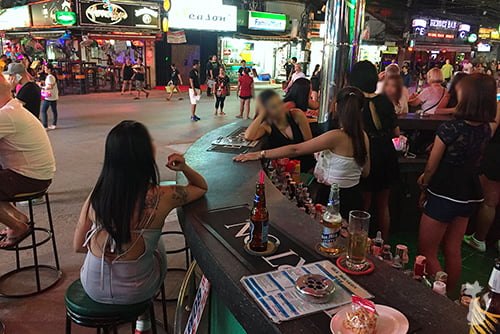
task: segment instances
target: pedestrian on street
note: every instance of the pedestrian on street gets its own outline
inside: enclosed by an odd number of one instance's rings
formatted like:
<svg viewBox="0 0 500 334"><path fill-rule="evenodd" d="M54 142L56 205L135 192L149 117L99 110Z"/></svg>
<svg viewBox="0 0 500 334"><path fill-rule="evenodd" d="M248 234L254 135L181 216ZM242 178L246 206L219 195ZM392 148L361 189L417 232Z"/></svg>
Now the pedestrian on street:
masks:
<svg viewBox="0 0 500 334"><path fill-rule="evenodd" d="M129 57L127 57L125 62L122 67L121 74L121 75L123 79L123 83L121 93L122 96L128 88L128 93L131 94L132 84L132 78L134 75L133 67L132 65Z"/></svg>
<svg viewBox="0 0 500 334"><path fill-rule="evenodd" d="M145 90L145 67L144 67L142 58L138 58L137 63L138 64L133 67L134 73L133 78L135 81L137 96L133 99L137 100L140 99L140 92L144 92L146 96L146 98L148 98L150 93L149 92Z"/></svg>
<svg viewBox="0 0 500 334"><path fill-rule="evenodd" d="M238 70L239 77L243 76L244 74L245 69L247 68L246 66L246 62L245 60L241 60L241 65L239 69Z"/></svg>
<svg viewBox="0 0 500 334"><path fill-rule="evenodd" d="M191 70L189 74L189 94L191 106L191 121L199 121L200 119L196 114L196 110L197 104L201 97L200 80L200 75L199 73L200 63L198 59L193 60L193 65Z"/></svg>
<svg viewBox="0 0 500 334"><path fill-rule="evenodd" d="M220 107L220 114L225 115L223 110L226 97L230 95L230 91L229 78L225 73L225 68L220 66L219 70L219 74L215 80L215 92L216 98L215 107L215 111L214 115L217 116L219 107Z"/></svg>
<svg viewBox="0 0 500 334"><path fill-rule="evenodd" d="M58 89L57 80L55 76L55 70L52 64L48 63L44 68L44 72L46 73L46 78L44 83L43 92L44 100L41 111L42 117L42 123L44 127L49 130L53 130L56 129L58 117L57 104L58 99L59 95ZM48 126L48 121L47 112L49 107L51 108L53 115L52 125Z"/></svg>
<svg viewBox="0 0 500 334"><path fill-rule="evenodd" d="M219 64L217 60L217 56L213 54L209 59L206 66L206 76L207 92L207 96L212 96L214 92L213 91L214 81L219 72Z"/></svg>
<svg viewBox="0 0 500 334"><path fill-rule="evenodd" d="M27 71L24 65L20 63L11 63L3 74L9 76L9 81L14 90L18 84L22 87L16 92L16 98L24 103L24 107L29 111L38 119L40 114L41 100L41 90L39 86L35 83L31 75Z"/></svg>
<svg viewBox="0 0 500 334"><path fill-rule="evenodd" d="M244 111L246 111L246 118L249 119L250 107L250 101L254 94L254 83L253 78L249 74L251 69L245 68L244 75L239 78L238 82L238 86L237 90L240 101L240 112L237 118L243 118Z"/></svg>
<svg viewBox="0 0 500 334"><path fill-rule="evenodd" d="M183 84L182 78L179 71L177 69L175 64L171 64L171 78L167 85L170 89L170 93L168 97L167 98L168 101L170 101L173 95L175 89L178 93L182 93L181 92L178 86Z"/></svg>

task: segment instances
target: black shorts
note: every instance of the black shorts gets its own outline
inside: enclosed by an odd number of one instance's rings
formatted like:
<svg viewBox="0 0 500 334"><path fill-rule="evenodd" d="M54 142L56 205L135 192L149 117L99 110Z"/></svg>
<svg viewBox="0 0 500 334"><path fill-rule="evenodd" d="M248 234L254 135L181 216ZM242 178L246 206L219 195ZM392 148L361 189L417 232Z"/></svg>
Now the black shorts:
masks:
<svg viewBox="0 0 500 334"><path fill-rule="evenodd" d="M468 218L472 216L476 211L478 209L479 203L475 202L467 203L462 203L456 202L428 193L427 201L424 206L424 213L431 218L444 223L451 223L455 218L460 217L464 217Z"/></svg>
<svg viewBox="0 0 500 334"><path fill-rule="evenodd" d="M40 192L48 188L51 183L51 180L39 180L27 177L17 173L9 169L4 169L0 168L0 201L5 201L12 200L16 195Z"/></svg>
<svg viewBox="0 0 500 334"><path fill-rule="evenodd" d="M239 96L240 99L244 100L248 100L252 98L252 96Z"/></svg>

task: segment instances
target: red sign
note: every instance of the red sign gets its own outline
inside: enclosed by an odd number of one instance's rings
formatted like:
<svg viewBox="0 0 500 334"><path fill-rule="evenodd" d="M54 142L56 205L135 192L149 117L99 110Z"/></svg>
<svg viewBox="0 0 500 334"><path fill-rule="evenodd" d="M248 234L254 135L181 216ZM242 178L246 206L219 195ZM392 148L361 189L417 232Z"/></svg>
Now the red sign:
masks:
<svg viewBox="0 0 500 334"><path fill-rule="evenodd" d="M433 38L437 38L454 39L455 37L455 35L451 34L437 33L428 33L427 36Z"/></svg>

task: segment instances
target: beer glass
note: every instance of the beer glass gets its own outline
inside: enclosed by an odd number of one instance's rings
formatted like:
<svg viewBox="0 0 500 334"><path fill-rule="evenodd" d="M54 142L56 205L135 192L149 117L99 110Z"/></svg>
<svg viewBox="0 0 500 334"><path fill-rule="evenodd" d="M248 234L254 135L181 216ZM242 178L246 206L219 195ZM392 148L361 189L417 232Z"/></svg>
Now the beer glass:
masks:
<svg viewBox="0 0 500 334"><path fill-rule="evenodd" d="M366 253L370 216L369 212L354 210L349 213L349 223L348 227L349 239L349 243L346 258L346 265L351 269L357 271L364 270L366 263Z"/></svg>

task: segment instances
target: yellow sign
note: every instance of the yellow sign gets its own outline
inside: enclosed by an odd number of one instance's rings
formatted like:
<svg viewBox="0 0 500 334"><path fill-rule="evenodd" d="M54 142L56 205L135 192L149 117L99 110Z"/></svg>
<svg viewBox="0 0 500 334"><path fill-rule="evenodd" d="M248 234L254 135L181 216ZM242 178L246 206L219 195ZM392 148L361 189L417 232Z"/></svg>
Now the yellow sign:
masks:
<svg viewBox="0 0 500 334"><path fill-rule="evenodd" d="M478 35L480 39L500 39L500 35L499 31L491 28L479 28L479 32Z"/></svg>

